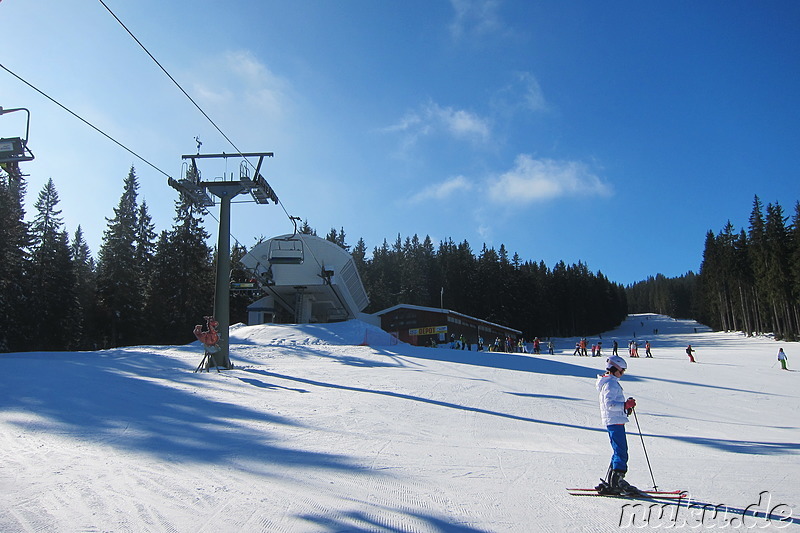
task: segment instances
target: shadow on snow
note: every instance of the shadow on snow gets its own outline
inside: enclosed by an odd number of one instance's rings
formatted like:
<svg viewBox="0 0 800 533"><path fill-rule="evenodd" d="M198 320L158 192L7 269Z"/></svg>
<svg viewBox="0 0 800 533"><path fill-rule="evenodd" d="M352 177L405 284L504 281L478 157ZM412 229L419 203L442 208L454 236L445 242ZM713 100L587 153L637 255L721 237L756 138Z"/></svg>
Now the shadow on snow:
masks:
<svg viewBox="0 0 800 533"><path fill-rule="evenodd" d="M3 411L31 412L41 418L37 421L14 422L13 416L8 422L32 430L47 431L134 452L189 462L225 462L231 458L257 461L265 465L278 464L339 470L360 470L353 460L343 455L296 450L282 445L269 430L276 425L301 426L298 421L243 406L214 401L194 393L193 388L199 378L173 359L155 355L151 352L128 348L103 352L11 354L0 357L6 371L0 398ZM186 383L184 388L174 383Z"/></svg>

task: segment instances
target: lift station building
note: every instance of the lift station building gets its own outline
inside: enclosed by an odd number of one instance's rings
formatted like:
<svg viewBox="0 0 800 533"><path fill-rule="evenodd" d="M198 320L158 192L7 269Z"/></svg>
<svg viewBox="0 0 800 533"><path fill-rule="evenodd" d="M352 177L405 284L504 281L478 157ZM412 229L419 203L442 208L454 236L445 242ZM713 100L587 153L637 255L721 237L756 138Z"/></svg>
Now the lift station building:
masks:
<svg viewBox="0 0 800 533"><path fill-rule="evenodd" d="M503 339L510 337L515 340L522 336L521 331L446 309L426 307L406 304L399 304L376 313L380 318L380 324L382 329L395 335L400 341L419 346L429 346L434 342L438 344L448 342L452 337L456 339L463 337L469 344L474 345L478 342L478 338L483 338L486 344L490 344L497 337Z"/></svg>
<svg viewBox="0 0 800 533"><path fill-rule="evenodd" d="M337 244L316 236L304 234L290 234L272 238L256 246L240 260L257 278L258 284L268 295L248 306L248 323L252 325L271 322L318 323L342 321L361 317L361 312L370 302L351 255Z"/></svg>

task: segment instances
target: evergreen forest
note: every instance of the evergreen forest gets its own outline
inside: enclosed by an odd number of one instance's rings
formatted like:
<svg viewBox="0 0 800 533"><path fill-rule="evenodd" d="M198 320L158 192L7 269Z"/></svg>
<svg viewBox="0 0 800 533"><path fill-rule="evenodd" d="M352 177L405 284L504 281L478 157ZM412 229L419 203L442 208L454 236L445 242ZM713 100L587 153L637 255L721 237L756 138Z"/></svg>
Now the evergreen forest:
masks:
<svg viewBox="0 0 800 533"><path fill-rule="evenodd" d="M769 203L765 208L759 197L755 195L747 229L736 229L729 220L717 234L707 231L699 274L688 273L675 279L657 275L627 288L629 309L631 313L644 312L657 312L680 318L692 318L717 330L740 331L750 335L774 334L777 340L797 341L800 336L800 202L795 203L793 216L787 217L779 202Z"/></svg>

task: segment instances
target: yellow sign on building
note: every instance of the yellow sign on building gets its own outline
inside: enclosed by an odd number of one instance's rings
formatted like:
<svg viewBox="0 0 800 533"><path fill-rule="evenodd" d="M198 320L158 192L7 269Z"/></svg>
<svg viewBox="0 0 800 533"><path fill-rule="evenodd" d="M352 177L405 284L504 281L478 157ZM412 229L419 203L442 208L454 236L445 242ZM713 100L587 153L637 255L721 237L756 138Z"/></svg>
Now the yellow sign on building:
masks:
<svg viewBox="0 0 800 533"><path fill-rule="evenodd" d="M443 333L447 333L449 327L445 326L432 326L428 327L416 328L409 329L409 335L431 335Z"/></svg>

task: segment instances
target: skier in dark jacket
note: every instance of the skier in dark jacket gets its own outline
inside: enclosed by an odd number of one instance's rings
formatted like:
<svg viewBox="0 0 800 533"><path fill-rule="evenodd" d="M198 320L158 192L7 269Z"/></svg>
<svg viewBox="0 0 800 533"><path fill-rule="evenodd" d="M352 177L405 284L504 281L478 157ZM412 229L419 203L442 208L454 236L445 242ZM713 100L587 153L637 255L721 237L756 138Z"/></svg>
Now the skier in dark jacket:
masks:
<svg viewBox="0 0 800 533"><path fill-rule="evenodd" d="M692 363L696 362L695 358L693 357L693 353L696 351L692 348L691 344L689 345L688 345L686 349L686 353Z"/></svg>

